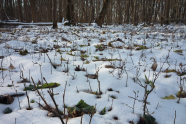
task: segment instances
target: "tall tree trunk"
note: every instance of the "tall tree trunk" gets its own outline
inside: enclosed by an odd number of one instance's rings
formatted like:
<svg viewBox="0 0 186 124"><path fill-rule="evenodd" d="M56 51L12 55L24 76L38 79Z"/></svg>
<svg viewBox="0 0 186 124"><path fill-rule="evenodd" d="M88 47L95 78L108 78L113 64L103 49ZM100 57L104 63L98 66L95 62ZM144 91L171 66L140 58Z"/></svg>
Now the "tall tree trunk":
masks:
<svg viewBox="0 0 186 124"><path fill-rule="evenodd" d="M156 4L156 9L155 7L156 11L155 9L155 14L153 22L153 25L157 20L157 15L160 9L160 2L159 0Z"/></svg>
<svg viewBox="0 0 186 124"><path fill-rule="evenodd" d="M126 7L125 5L126 9L125 13L126 23L128 24L130 20L129 21L130 16L129 18L130 5L130 1L126 1Z"/></svg>
<svg viewBox="0 0 186 124"><path fill-rule="evenodd" d="M62 22L62 0L59 0L59 8L58 21L61 22Z"/></svg>
<svg viewBox="0 0 186 124"><path fill-rule="evenodd" d="M97 22L98 26L102 27L103 21L104 23L104 18L107 12L107 10L109 6L109 4L110 4L112 0L104 0L103 7L101 11L97 20L96 19L96 24Z"/></svg>
<svg viewBox="0 0 186 124"><path fill-rule="evenodd" d="M4 0L1 0L0 3L0 21L4 20L3 19L3 14L4 16L3 12L4 14L3 9L3 4Z"/></svg>
<svg viewBox="0 0 186 124"><path fill-rule="evenodd" d="M170 23L169 20L169 16L170 4L170 0L166 0L166 10L165 14L166 18L165 24L169 24Z"/></svg>
<svg viewBox="0 0 186 124"><path fill-rule="evenodd" d="M73 0L67 0L67 15L66 16L68 17L66 17L69 22L69 25L72 25L70 24L75 25L76 23L74 17L75 17L74 12L74 5L72 1Z"/></svg>
<svg viewBox="0 0 186 124"><path fill-rule="evenodd" d="M9 7L10 11L9 9L10 13L9 15L12 19L13 16L14 18L12 5L12 0L9 0Z"/></svg>
<svg viewBox="0 0 186 124"><path fill-rule="evenodd" d="M183 15L184 23L186 26L186 2L185 0L184 4Z"/></svg>
<svg viewBox="0 0 186 124"><path fill-rule="evenodd" d="M122 22L122 3L121 5L122 1L121 0L117 0L117 18L118 22L117 20L118 24L121 24Z"/></svg>
<svg viewBox="0 0 186 124"><path fill-rule="evenodd" d="M18 4L18 9L19 17L19 21L22 22L23 21L22 14L22 0L17 0Z"/></svg>
<svg viewBox="0 0 186 124"><path fill-rule="evenodd" d="M93 0L90 0L91 8L91 17L90 24L92 22L93 24L94 20L95 7Z"/></svg>
<svg viewBox="0 0 186 124"><path fill-rule="evenodd" d="M161 27L163 24L163 19L164 21L163 14L164 16L163 9L164 5L163 4L163 0L161 0L161 11L160 16L161 20L160 18L161 22Z"/></svg>
<svg viewBox="0 0 186 124"><path fill-rule="evenodd" d="M27 0L24 0L24 11L25 21L28 22L29 22L28 13L27 9L28 11Z"/></svg>
<svg viewBox="0 0 186 124"><path fill-rule="evenodd" d="M30 0L31 7L32 15L32 20L35 24L36 20L36 16L35 13L36 15L35 10L35 0Z"/></svg>
<svg viewBox="0 0 186 124"><path fill-rule="evenodd" d="M53 29L56 29L57 27L57 17L56 19L57 15L56 17L57 7L57 0L53 0Z"/></svg>

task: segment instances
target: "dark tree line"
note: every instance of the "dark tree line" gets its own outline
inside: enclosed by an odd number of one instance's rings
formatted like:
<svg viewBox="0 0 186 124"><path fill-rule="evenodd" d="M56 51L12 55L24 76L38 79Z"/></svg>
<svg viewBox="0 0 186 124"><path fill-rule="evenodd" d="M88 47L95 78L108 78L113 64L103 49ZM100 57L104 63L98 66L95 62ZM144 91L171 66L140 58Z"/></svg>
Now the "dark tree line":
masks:
<svg viewBox="0 0 186 124"><path fill-rule="evenodd" d="M156 23L167 24L174 22L178 23L181 22L186 24L186 0L0 0L0 20L16 19L15 18L22 22L53 22L51 21L61 22L63 18L68 19L70 23L74 25L77 23L89 23L96 22L100 27L103 23L107 24L111 24L116 23L114 24L131 23L135 25L141 22L145 22L148 24Z"/></svg>

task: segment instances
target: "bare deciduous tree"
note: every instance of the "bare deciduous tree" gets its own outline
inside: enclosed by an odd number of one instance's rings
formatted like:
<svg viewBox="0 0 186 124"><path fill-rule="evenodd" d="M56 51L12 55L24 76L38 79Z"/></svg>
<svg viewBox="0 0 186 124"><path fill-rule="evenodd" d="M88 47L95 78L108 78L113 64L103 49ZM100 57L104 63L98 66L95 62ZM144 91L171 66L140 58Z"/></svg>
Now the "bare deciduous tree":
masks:
<svg viewBox="0 0 186 124"><path fill-rule="evenodd" d="M99 26L103 26L102 25L104 21L104 18L107 12L107 10L109 6L109 4L110 4L112 0L104 0L103 7L100 13L98 18L97 18L96 22Z"/></svg>
<svg viewBox="0 0 186 124"><path fill-rule="evenodd" d="M53 0L53 29L57 28L57 18L56 14L57 10L57 0Z"/></svg>

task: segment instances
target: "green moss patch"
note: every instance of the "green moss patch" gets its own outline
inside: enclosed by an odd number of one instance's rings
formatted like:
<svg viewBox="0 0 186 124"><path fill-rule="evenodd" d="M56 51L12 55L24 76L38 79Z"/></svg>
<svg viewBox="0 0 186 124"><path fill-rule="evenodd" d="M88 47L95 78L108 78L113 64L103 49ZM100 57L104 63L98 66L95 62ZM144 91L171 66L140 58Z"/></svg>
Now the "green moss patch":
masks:
<svg viewBox="0 0 186 124"><path fill-rule="evenodd" d="M60 84L55 82L51 82L51 83L46 84L48 83L46 83L41 86L37 87L40 88L52 88L60 86Z"/></svg>
<svg viewBox="0 0 186 124"><path fill-rule="evenodd" d="M61 85L55 82L51 82L51 83L46 84L48 83L46 83L40 86L37 86L38 89L40 89L43 88L41 89L48 88L52 88L60 86ZM29 86L24 88L24 91L28 90L31 91L35 91L36 90L35 86L30 84Z"/></svg>

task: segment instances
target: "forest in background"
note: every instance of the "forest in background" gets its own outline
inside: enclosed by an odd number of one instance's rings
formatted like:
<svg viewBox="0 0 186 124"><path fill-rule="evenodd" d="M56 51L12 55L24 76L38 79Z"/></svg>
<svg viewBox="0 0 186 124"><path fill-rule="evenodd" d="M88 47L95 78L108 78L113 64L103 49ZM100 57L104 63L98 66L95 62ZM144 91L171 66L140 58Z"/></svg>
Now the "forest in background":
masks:
<svg viewBox="0 0 186 124"><path fill-rule="evenodd" d="M0 17L1 21L6 20L19 19L20 22L52 22L56 21L58 22L62 22L63 18L68 20L72 20L72 24L81 23L91 23L95 22L100 24L97 25L108 24L115 24L130 23L136 25L139 23L144 22L147 24L152 24L156 23L167 24L174 22L178 23L180 22L186 24L186 0L0 0Z"/></svg>

